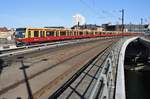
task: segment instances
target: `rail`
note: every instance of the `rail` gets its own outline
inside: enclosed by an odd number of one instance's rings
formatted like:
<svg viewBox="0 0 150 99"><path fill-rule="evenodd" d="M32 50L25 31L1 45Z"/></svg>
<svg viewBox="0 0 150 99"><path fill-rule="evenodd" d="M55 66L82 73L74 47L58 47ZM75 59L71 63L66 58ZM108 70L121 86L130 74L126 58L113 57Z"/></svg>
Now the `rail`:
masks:
<svg viewBox="0 0 150 99"><path fill-rule="evenodd" d="M61 46L74 44L83 43L91 41L100 40L108 39L108 38L90 38L86 39L81 39L73 40L61 41L49 43L39 44L38 45L26 46L16 48L4 50L0 50L0 58L2 58L14 56L27 53L36 51L45 50L50 48L59 47ZM109 40L110 39L112 38L109 38Z"/></svg>
<svg viewBox="0 0 150 99"><path fill-rule="evenodd" d="M50 43L38 44L39 45L25 46L16 48L4 50L0 50L0 58L2 58L12 56L23 54L31 52L43 50L47 49L61 46L74 44L83 43L91 41L99 40L103 38L90 38L88 39L80 39L76 40L62 41L54 42Z"/></svg>
<svg viewBox="0 0 150 99"><path fill-rule="evenodd" d="M92 99L97 98L95 99L102 98L107 98L112 99L113 96L113 99L116 92L115 91L116 78L118 70L118 62L120 53L120 49L121 49L123 44L126 39L123 39L119 42L110 46L106 48L91 60L78 71L65 83L54 93L49 97L49 99L54 98L52 99L58 98L62 98L66 97L67 98L79 96L77 97L81 98L85 98ZM74 42L70 44L73 44L78 43L82 43L81 41L77 42L77 41ZM64 44L59 44L59 46L66 45ZM82 87L84 89L79 89ZM76 94L76 96L73 95ZM84 81L84 85L83 83ZM86 88L85 86L86 84ZM69 91L70 90L72 91Z"/></svg>
<svg viewBox="0 0 150 99"><path fill-rule="evenodd" d="M108 98L109 99L113 99L114 95L115 95L116 75L118 64L120 50L123 44L126 39L123 39L121 40L115 44L113 44L110 46L106 48L91 60L79 70L65 83L48 98L50 99L63 98L67 98L67 99L76 97L82 99L104 99Z"/></svg>
<svg viewBox="0 0 150 99"><path fill-rule="evenodd" d="M43 73L55 67L56 67L56 66L68 61L68 60L73 59L73 58L78 56L89 51L90 50L97 47L98 46L94 46L94 47L87 49L83 51L81 51L81 52L76 54L61 61L57 63L52 65L52 66L45 68L29 76L28 77L29 80L33 79L34 77L38 76ZM1 95L9 90L14 88L20 84L24 83L24 79L23 79L21 80L20 80L11 85L8 86L1 90L0 91L0 95ZM17 56L17 61L20 61L18 62L23 61L21 60L25 58L20 58L23 56L19 56L18 58Z"/></svg>
<svg viewBox="0 0 150 99"><path fill-rule="evenodd" d="M54 99L60 97L65 98L63 97L67 98L71 97L71 96L74 92L77 93L78 93L79 97L84 99L86 97L86 98L90 96L86 96L86 93L87 93L89 89L95 90L99 87L100 87L98 93L102 90L104 86L102 82L103 82L104 79L102 79L100 80L98 76L100 72L100 76L101 74L101 72L102 74L105 69L105 74L109 73L108 72L109 65L106 69L104 65L105 64L105 60L109 57L110 51L112 47L113 44L112 43L111 47L108 47L106 48L91 60L78 71L63 85L54 93L48 98L50 99ZM81 96L80 92L75 92L77 91L77 87L82 86L81 83L82 85L83 80L88 78L90 75L92 78L91 80L90 78L90 83L89 83L87 88L85 89L83 90L85 90L83 94ZM72 91L68 94L67 92L68 96L63 96L61 95L65 92L64 91L68 90L69 86L71 90L72 88ZM89 72L92 70L94 70L94 68L97 68L95 73L93 74L95 75L90 74ZM93 95L95 94L95 91L90 91L92 92L90 98L91 99L93 99ZM80 81L75 85L74 89L72 86L75 82L76 80ZM100 86L97 86L100 84L96 83L99 81L101 82ZM83 75L83 74L85 75L81 78L80 76ZM92 83L96 82L95 84ZM100 63L98 62L101 61Z"/></svg>

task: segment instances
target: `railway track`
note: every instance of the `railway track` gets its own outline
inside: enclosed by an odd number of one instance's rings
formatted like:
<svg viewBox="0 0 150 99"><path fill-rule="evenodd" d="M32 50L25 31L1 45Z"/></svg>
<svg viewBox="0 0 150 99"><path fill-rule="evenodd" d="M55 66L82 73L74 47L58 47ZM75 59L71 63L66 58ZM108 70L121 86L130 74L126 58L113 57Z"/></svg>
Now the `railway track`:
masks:
<svg viewBox="0 0 150 99"><path fill-rule="evenodd" d="M85 99L90 96L87 95L92 92L92 88L95 84L97 79L98 79L98 75L101 70L102 72L103 65L105 61L109 54L111 47L108 47L106 48L91 60L85 65L76 73L61 87L54 93L49 97L49 99L64 98L68 99L69 98L77 98L77 97L81 99ZM104 86L102 84L104 83L100 82L102 83L100 87Z"/></svg>
<svg viewBox="0 0 150 99"><path fill-rule="evenodd" d="M40 52L47 50L47 52L50 50L60 47L68 45L70 46L71 45L85 43L90 42L94 42L100 40L104 40L106 39L98 38L90 38L90 39L74 40L65 41L55 42L43 44L36 45L30 46L19 47L17 48L4 50L0 50L0 75L1 73L3 68L8 67L6 66L10 65L11 62L14 57L25 56L27 55L25 54L40 53L35 55L38 56L42 54ZM38 61L41 62L41 61L42 60ZM30 57L32 57L31 55ZM34 55L33 57L35 57ZM4 61L5 60L7 61Z"/></svg>
<svg viewBox="0 0 150 99"><path fill-rule="evenodd" d="M58 65L65 63L67 61L71 60L71 59L80 55L87 52L92 49L94 49L94 47L93 47L89 49L88 49L77 54L62 61L54 65L44 69L32 75L31 75L28 77L29 79L30 80L43 73L57 66ZM5 88L0 91L0 95L1 95L12 89L16 88L17 86L24 83L24 80L20 80L22 81L17 82L12 85L9 86ZM70 74L71 68L69 71L69 68L67 72L66 70L66 76L69 72ZM61 76L60 79L62 79ZM111 40L110 42L112 42ZM96 49L96 46L95 47Z"/></svg>
<svg viewBox="0 0 150 99"><path fill-rule="evenodd" d="M38 76L51 69L54 68L59 65L65 63L65 62L70 60L83 54L91 50L96 48L98 46L96 45L94 46L93 46L87 49L80 52L79 53L67 58L63 60L62 60L56 64L53 65L46 68L42 69L39 71L29 76L28 75L29 80L30 80ZM6 93L7 91L11 90L24 83L24 79L20 80L19 81L12 84L6 87L1 90L0 91L0 95L2 95ZM107 41L103 43L107 43L106 42L108 43L109 42ZM109 41L110 43L111 41L112 40Z"/></svg>
<svg viewBox="0 0 150 99"><path fill-rule="evenodd" d="M107 47L104 49L97 55L93 58L86 64L80 69L68 80L52 94L48 94L50 95L49 99L57 99L55 98L62 99L75 99L73 98L82 99L101 99L102 97L102 92L104 91L104 87L106 83L102 76L103 74L103 73L107 75L110 67L108 66L104 66L106 65L105 63L107 58L110 57L110 53L112 49L115 50L116 56L117 61L118 59L118 58L121 46L122 46L123 42L119 42L121 43L115 45L114 47L113 43L111 46ZM51 88L53 84L52 83L48 85L47 85L36 93L34 95L34 99L41 99L39 98L45 91L46 93L47 89ZM109 99L111 96L111 99L112 99L114 93L114 89L112 87L109 94ZM53 83L55 83L61 78L57 78L57 80ZM116 74L113 74L114 78L115 78ZM106 86L109 86L110 83L107 83L108 85ZM116 70L118 68L115 68L115 72ZM109 80L112 80L110 77ZM115 85L115 80L114 83ZM41 97L44 98L46 97ZM66 75L65 73L64 75ZM116 63L117 65L117 62ZM111 83L112 85L112 82Z"/></svg>
<svg viewBox="0 0 150 99"><path fill-rule="evenodd" d="M62 99L67 98L77 98L76 96L71 96L75 93L77 94L78 98L82 99L89 97L88 95L94 85L95 82L96 84L97 77L100 71L102 71L103 65L110 52L111 48L113 44L112 43L107 47L106 47L97 55L93 58L86 64L80 69L68 80L55 92L48 98L50 99L54 99L58 98ZM40 90L33 94L34 98L35 99L46 98L41 96L50 89L51 89L53 85L54 85L65 76L67 75L69 71L73 71L74 68L70 68L69 70L64 73L60 76L56 78L53 82L51 82L44 87L40 89ZM78 88L78 93L77 91ZM81 92L82 94L79 93ZM90 88L90 91L89 90Z"/></svg>
<svg viewBox="0 0 150 99"><path fill-rule="evenodd" d="M36 51L45 50L51 48L53 48L61 46L75 44L87 42L92 41L103 39L106 39L104 38L90 38L88 39L82 39L72 40L62 41L47 43L34 45L28 46L19 47L10 49L2 50L0 50L0 58L2 58L14 56L22 54L24 54Z"/></svg>

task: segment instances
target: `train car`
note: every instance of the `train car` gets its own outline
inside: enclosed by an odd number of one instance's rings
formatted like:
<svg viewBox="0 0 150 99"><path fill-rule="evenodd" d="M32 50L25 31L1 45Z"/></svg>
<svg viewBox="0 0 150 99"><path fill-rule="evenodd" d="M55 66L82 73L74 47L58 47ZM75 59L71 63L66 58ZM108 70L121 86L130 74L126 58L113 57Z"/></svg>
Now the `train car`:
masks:
<svg viewBox="0 0 150 99"><path fill-rule="evenodd" d="M63 28L65 29L47 28L17 28L16 31L16 45L19 46L24 46L33 44L38 43L48 42L53 41L63 40L74 39L89 38L100 37L105 37L122 36L128 36L133 34L130 33L125 33L109 31L106 32L106 31L89 30L85 29L86 30L72 29L67 29Z"/></svg>

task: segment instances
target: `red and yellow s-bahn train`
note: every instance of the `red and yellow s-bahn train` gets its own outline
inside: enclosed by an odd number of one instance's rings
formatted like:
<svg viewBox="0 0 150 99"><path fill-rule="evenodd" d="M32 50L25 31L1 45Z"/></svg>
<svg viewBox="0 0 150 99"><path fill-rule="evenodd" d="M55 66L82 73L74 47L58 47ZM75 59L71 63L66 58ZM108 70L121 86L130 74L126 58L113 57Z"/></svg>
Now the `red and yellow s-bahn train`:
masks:
<svg viewBox="0 0 150 99"><path fill-rule="evenodd" d="M90 30L71 29L63 29L47 28L17 28L16 31L16 45L19 46L23 46L32 44L37 43L47 42L52 41L65 40L70 39L74 39L89 38L102 37L106 37L123 36L127 36L138 35L138 33L130 33L126 32L124 33L120 32L106 31Z"/></svg>

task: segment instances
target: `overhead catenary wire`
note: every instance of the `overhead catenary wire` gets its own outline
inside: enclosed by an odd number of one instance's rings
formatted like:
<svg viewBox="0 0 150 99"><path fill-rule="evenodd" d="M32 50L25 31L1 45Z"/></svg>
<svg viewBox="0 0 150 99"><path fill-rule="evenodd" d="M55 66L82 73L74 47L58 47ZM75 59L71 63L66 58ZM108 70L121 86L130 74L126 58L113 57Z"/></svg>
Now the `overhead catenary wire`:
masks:
<svg viewBox="0 0 150 99"><path fill-rule="evenodd" d="M90 10L90 12L94 14L97 18L106 18L106 17L102 15L98 12L91 6L83 0L79 0L86 8Z"/></svg>
<svg viewBox="0 0 150 99"><path fill-rule="evenodd" d="M102 19L113 18L111 17L119 19L118 18L118 16L117 15L112 13L112 12L104 10L100 11L98 9L97 10L95 6L96 2L95 0L92 0L92 4L91 2L92 5L88 4L87 2L83 0L79 0L88 10L89 8L89 11L93 14L95 14L93 15L97 17L96 18ZM113 10L113 12L114 12L114 11ZM116 11L115 10L115 12L116 12ZM119 11L118 10L118 12L119 12Z"/></svg>

